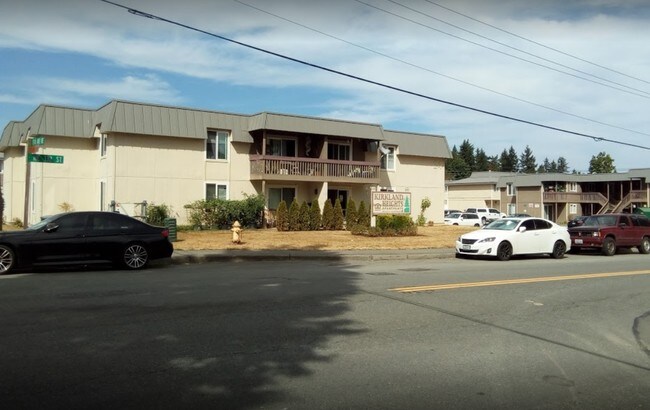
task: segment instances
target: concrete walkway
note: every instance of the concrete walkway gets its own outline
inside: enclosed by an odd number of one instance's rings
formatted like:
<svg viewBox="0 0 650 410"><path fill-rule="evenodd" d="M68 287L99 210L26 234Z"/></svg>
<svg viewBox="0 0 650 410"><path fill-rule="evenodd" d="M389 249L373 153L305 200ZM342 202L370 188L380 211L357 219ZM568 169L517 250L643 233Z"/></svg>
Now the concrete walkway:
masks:
<svg viewBox="0 0 650 410"><path fill-rule="evenodd" d="M339 251L299 250L214 250L189 251L175 250L172 257L172 263L177 264L199 263L221 261L242 261L249 260L262 261L285 260L344 260L367 261L420 259L437 259L454 257L455 252L453 248L444 249L422 249L400 250L343 250Z"/></svg>

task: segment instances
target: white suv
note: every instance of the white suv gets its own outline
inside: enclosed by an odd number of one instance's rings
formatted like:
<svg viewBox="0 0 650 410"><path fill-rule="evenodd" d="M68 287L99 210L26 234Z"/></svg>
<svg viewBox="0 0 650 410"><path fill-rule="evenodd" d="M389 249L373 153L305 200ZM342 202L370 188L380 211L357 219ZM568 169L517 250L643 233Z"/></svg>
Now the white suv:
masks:
<svg viewBox="0 0 650 410"><path fill-rule="evenodd" d="M466 208L465 212L478 214L482 224L485 224L493 220L501 218L505 216L505 215L496 209L492 208Z"/></svg>

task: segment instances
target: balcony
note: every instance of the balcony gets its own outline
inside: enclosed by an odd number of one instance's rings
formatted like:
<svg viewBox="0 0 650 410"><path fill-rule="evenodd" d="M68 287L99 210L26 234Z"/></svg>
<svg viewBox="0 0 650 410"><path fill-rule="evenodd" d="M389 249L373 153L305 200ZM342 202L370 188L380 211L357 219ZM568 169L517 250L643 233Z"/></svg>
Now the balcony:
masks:
<svg viewBox="0 0 650 410"><path fill-rule="evenodd" d="M380 180L379 174L380 168L380 163L352 161L329 160L306 158L291 157L265 156L251 156L250 168L251 180L296 181L353 183L378 184Z"/></svg>
<svg viewBox="0 0 650 410"><path fill-rule="evenodd" d="M605 196L598 192L544 192L543 199L545 203L595 203L603 206L608 203L608 199Z"/></svg>

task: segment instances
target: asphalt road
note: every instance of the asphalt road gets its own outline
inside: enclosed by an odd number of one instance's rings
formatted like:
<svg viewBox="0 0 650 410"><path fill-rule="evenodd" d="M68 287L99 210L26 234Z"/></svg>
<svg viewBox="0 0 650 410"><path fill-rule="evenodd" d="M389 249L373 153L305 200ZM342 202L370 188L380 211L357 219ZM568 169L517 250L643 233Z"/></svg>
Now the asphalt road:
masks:
<svg viewBox="0 0 650 410"><path fill-rule="evenodd" d="M506 263L482 260L389 260L370 262L339 260L335 255L320 261L230 262L167 266L161 265L135 273L110 270L41 272L0 277L0 390L3 408L92 408L333 409L538 408L547 409L650 408L650 257L633 253L609 258L596 255L572 255L560 261L543 258L518 259Z"/></svg>

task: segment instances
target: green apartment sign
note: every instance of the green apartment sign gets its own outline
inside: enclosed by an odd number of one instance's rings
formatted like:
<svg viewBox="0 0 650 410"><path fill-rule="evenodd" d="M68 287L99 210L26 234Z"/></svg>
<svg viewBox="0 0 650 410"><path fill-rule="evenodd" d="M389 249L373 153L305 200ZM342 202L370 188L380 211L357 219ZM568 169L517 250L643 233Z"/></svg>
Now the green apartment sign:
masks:
<svg viewBox="0 0 650 410"><path fill-rule="evenodd" d="M28 156L28 162L32 162L49 163L63 164L64 160L64 157L60 155L33 154L30 153Z"/></svg>
<svg viewBox="0 0 650 410"><path fill-rule="evenodd" d="M374 215L407 215L411 213L411 192L390 192L380 191L378 192L372 192L372 210Z"/></svg>
<svg viewBox="0 0 650 410"><path fill-rule="evenodd" d="M34 146L41 146L45 144L45 137L41 136L35 136L29 140L29 145Z"/></svg>

